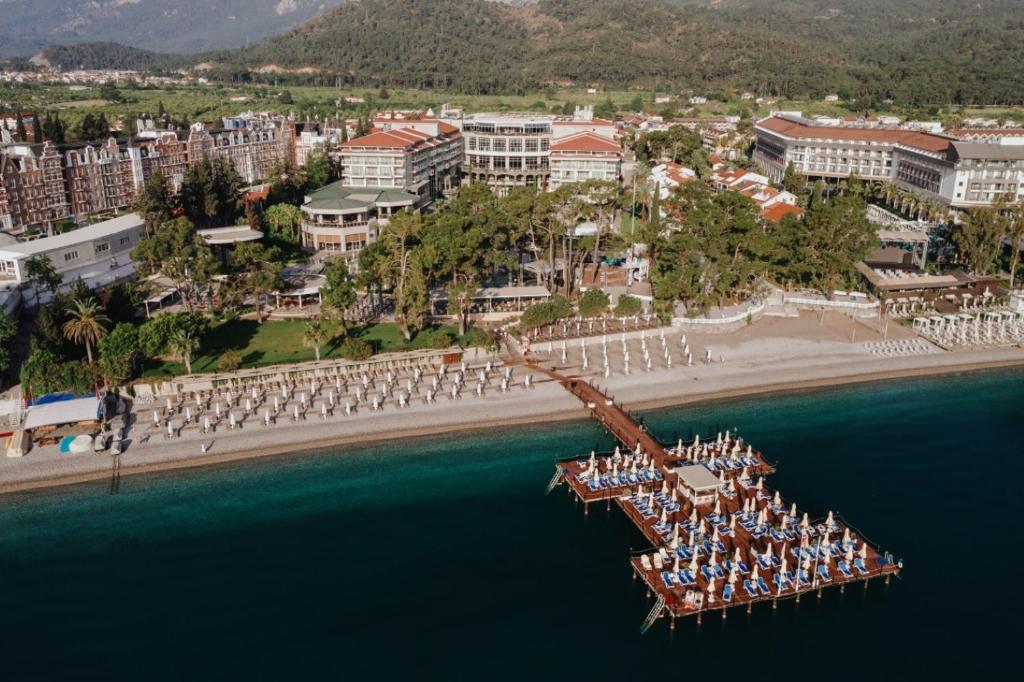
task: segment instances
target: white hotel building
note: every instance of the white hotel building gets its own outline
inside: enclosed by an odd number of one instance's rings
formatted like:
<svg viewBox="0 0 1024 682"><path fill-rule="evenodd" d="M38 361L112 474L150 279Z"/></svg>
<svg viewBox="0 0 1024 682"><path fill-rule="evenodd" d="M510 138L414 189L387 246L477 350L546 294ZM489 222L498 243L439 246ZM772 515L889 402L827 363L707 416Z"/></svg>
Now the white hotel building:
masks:
<svg viewBox="0 0 1024 682"><path fill-rule="evenodd" d="M914 130L814 125L813 121L783 114L758 121L755 127L757 139L754 157L774 180L780 181L789 163L806 178L840 179L853 174L862 179L890 181L956 208L968 208L990 204L999 196L1009 196L1011 201L1024 198L1024 138L1004 137L997 143L983 143L958 140L952 137Z"/></svg>

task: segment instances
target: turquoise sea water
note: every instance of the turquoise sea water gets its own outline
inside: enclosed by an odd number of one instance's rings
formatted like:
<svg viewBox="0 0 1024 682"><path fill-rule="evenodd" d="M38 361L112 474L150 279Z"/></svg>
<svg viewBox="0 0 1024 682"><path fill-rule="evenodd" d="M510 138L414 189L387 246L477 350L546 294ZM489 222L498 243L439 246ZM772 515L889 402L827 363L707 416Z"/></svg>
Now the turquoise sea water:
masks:
<svg viewBox="0 0 1024 682"><path fill-rule="evenodd" d="M595 507L587 517L562 491L543 496L554 458L611 444L606 435L590 422L519 427L447 439L426 439L252 462L199 471L124 478L118 496L104 482L0 498L0 679L200 679L391 678L401 673L420 679L513 678L616 679L700 677L704 679L914 679L1010 672L1020 638L1022 568L1024 373L1014 372L888 383L647 413L648 428L666 440L697 430L736 428L780 466L771 483L812 511L835 510L906 563L902 580L826 593L822 600L732 610L727 620L683 621L672 634L663 621L642 637L638 629L651 604L627 567L628 552L645 541L617 510Z"/></svg>

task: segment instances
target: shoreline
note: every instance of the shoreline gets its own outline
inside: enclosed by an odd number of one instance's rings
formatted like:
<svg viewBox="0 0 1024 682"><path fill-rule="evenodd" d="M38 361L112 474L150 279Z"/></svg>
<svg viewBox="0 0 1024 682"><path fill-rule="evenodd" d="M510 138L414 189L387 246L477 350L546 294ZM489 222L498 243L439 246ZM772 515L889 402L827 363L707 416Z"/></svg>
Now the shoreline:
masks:
<svg viewBox="0 0 1024 682"><path fill-rule="evenodd" d="M587 419L589 413L583 405L572 408L552 404L552 409L520 416L457 420L430 426L397 427L374 432L290 440L284 443L252 448L238 448L191 457L181 457L124 466L118 470L118 476L132 476L162 472L203 468L253 459L308 453L402 438L419 438L541 423L552 423ZM718 402L745 397L799 393L824 388L889 381L911 378L937 377L1024 367L1024 354L1015 357L983 359L963 362L943 362L912 367L896 367L879 369L848 367L851 373L809 377L780 382L771 380L771 372L755 371L750 382L730 387L710 387L705 391L667 395L663 397L642 397L618 399L631 410L650 410ZM109 456L101 460L109 465L88 471L52 475L0 483L0 495L46 489L110 479L112 475ZM943 358L952 361L956 355ZM839 369L832 364L825 368ZM576 400L566 392L565 397Z"/></svg>

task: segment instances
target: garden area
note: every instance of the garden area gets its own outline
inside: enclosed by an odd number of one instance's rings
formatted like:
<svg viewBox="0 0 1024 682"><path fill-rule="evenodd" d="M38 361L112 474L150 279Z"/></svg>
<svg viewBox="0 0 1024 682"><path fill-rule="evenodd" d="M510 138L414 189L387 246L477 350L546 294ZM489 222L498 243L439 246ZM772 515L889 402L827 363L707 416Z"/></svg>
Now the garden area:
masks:
<svg viewBox="0 0 1024 682"><path fill-rule="evenodd" d="M191 363L193 373L210 373L225 370L223 357L238 357L238 368L249 368L316 360L314 348L306 345L307 322L302 320L268 321L262 324L252 320L233 320L211 326L202 339L201 347ZM350 328L346 336L337 336L326 341L320 350L321 359L343 359L347 354L344 347L346 338L364 342L372 354L448 347L455 344L464 347L488 344L489 336L485 330L470 328L465 336L459 338L457 327L453 325L433 326L420 331L407 343L397 325L388 322ZM184 364L178 360L155 358L145 361L143 377L164 378L187 373Z"/></svg>

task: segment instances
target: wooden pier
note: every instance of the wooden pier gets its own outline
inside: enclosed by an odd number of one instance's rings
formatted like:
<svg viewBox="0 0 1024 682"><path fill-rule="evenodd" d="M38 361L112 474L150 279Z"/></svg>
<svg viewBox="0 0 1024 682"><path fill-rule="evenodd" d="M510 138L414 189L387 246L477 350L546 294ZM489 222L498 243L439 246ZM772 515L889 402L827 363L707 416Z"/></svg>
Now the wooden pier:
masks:
<svg viewBox="0 0 1024 682"><path fill-rule="evenodd" d="M630 557L634 574L645 583L656 600L643 630L667 614L674 628L676 617L695 616L699 621L705 611L722 611L738 605L750 610L754 602L772 602L773 609L779 601L815 592L818 598L825 587L862 583L900 573L901 565L873 546L857 531L831 512L824 518L814 518L765 484L764 477L776 470L761 454L731 432L667 447L656 440L605 393L583 379L563 377L550 370L543 370L564 385L621 444L612 452L586 454L558 462L548 490L563 484L588 508L594 502L616 503L653 546Z"/></svg>

